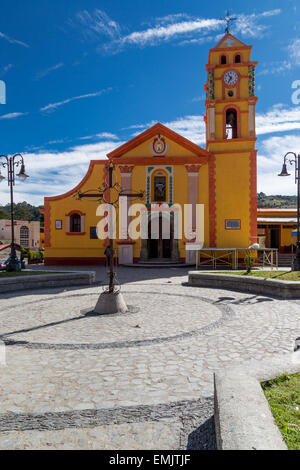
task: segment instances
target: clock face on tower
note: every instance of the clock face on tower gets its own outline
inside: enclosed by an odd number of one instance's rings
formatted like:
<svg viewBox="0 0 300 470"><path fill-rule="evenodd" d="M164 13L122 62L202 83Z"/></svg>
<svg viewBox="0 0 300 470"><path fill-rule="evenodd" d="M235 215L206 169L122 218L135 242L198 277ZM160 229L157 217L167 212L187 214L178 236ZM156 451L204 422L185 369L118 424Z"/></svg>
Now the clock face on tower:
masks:
<svg viewBox="0 0 300 470"><path fill-rule="evenodd" d="M234 71L229 71L225 73L224 77L224 81L226 85L234 86L237 83L238 79L238 74Z"/></svg>

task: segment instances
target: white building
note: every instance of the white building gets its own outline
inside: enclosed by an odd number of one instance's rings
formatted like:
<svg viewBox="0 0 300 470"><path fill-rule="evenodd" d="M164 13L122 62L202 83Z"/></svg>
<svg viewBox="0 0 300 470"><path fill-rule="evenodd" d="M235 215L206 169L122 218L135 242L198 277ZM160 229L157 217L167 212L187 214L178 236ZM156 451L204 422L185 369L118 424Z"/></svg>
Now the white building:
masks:
<svg viewBox="0 0 300 470"><path fill-rule="evenodd" d="M24 247L24 248L28 248L34 251L39 249L40 245L40 221L30 221L16 220L14 223L15 243ZM11 220L2 219L0 222L0 241L3 243L7 242L11 242Z"/></svg>

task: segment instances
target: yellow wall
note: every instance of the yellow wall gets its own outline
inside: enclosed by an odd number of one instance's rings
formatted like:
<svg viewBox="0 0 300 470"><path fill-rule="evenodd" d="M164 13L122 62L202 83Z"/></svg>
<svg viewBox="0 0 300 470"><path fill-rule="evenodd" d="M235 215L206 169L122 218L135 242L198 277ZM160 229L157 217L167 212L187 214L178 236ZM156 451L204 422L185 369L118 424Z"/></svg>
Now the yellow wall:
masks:
<svg viewBox="0 0 300 470"><path fill-rule="evenodd" d="M249 193L249 154L242 153L230 155L226 154L216 155L216 188L217 242L217 247L249 247L250 216ZM225 230L225 219L241 219L241 230Z"/></svg>
<svg viewBox="0 0 300 470"><path fill-rule="evenodd" d="M73 194L57 200L50 201L50 225L51 247L45 247L45 257L61 257L65 258L70 257L103 257L104 253L103 241L96 239L90 239L90 226L96 226L100 219L96 214L96 210L98 206L98 202L91 200L76 200ZM85 213L85 235L66 235L66 214L74 210L78 210ZM95 189L103 184L104 168L104 164L100 165L95 165L94 169L88 180L80 189L83 192L89 189ZM62 220L62 231L55 228L55 220Z"/></svg>
<svg viewBox="0 0 300 470"><path fill-rule="evenodd" d="M281 247L288 246L289 246L293 243L295 246L296 244L297 238L295 237L291 238L291 233L293 229L289 228L287 228L281 225L281 238L280 243ZM292 224L289 226L290 227ZM296 230L295 228L294 230Z"/></svg>
<svg viewBox="0 0 300 470"><path fill-rule="evenodd" d="M148 140L129 151L125 153L121 158L132 157L153 157L153 153L151 147L153 142L153 138ZM174 157L183 157L196 156L196 154L190 151L167 138L165 140L168 145L168 149L167 156Z"/></svg>
<svg viewBox="0 0 300 470"><path fill-rule="evenodd" d="M219 65L220 63L220 55L226 54L229 60L228 59L229 64L233 64L235 55L238 53L241 55L241 63L250 61L251 52L251 48L245 49L238 49L233 48L235 49L230 49L226 50L226 52L222 51L218 51L218 49L212 50L210 53L210 63L213 65Z"/></svg>

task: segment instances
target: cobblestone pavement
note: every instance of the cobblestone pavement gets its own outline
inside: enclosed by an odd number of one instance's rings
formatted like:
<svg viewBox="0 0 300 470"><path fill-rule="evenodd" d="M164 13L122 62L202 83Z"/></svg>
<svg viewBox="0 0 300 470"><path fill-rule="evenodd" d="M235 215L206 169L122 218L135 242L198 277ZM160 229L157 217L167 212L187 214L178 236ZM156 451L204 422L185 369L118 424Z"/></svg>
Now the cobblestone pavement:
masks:
<svg viewBox="0 0 300 470"><path fill-rule="evenodd" d="M0 449L50 448L145 449L203 449L215 447L213 420L213 372L233 363L246 361L251 358L262 360L275 354L291 351L295 338L300 336L300 307L298 302L226 291L191 287L187 286L187 271L181 268L146 270L123 268L118 273L123 285L122 292L127 303L132 307L129 313L122 315L95 316L91 312L97 301L105 275L104 268L97 268L98 285L94 287L38 290L0 296L0 340L6 344L6 366L0 366Z"/></svg>

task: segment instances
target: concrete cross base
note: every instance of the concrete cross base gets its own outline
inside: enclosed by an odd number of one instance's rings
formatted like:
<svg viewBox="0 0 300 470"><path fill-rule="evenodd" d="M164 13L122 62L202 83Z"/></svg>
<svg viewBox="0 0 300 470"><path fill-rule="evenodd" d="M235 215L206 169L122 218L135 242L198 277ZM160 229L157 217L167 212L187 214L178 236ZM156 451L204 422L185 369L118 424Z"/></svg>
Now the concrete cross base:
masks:
<svg viewBox="0 0 300 470"><path fill-rule="evenodd" d="M127 313L128 309L121 293L115 293L103 292L100 296L94 310L95 313L102 314Z"/></svg>

